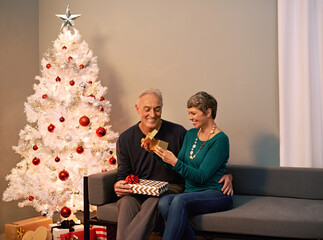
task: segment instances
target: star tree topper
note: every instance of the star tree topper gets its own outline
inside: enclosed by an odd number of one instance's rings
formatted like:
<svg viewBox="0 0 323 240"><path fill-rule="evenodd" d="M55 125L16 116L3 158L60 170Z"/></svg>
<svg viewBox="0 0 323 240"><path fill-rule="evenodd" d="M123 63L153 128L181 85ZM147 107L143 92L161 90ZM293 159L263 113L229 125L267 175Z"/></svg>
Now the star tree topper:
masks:
<svg viewBox="0 0 323 240"><path fill-rule="evenodd" d="M81 14L79 14L71 15L69 6L68 4L65 15L56 14L57 17L62 18L60 19L64 21L63 22L61 28L62 29L66 26L67 26L69 30L70 25L72 27L74 27L74 22L73 20L81 16Z"/></svg>

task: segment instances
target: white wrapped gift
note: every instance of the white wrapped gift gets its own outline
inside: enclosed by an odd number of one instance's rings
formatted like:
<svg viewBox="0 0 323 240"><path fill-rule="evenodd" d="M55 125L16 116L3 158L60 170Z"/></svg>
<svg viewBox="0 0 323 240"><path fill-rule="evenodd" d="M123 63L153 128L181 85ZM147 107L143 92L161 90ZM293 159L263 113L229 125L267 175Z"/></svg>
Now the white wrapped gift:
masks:
<svg viewBox="0 0 323 240"><path fill-rule="evenodd" d="M49 227L51 228L52 232L53 240L61 240L61 235L69 232L69 229L67 228L57 228L58 224L50 224ZM74 230L75 231L79 231L84 229L84 226L80 224L81 225L75 225L73 226Z"/></svg>
<svg viewBox="0 0 323 240"><path fill-rule="evenodd" d="M161 195L168 190L168 182L152 180L140 179L140 182L135 184L129 184L132 188L133 192L137 194L150 195L155 196L159 196Z"/></svg>

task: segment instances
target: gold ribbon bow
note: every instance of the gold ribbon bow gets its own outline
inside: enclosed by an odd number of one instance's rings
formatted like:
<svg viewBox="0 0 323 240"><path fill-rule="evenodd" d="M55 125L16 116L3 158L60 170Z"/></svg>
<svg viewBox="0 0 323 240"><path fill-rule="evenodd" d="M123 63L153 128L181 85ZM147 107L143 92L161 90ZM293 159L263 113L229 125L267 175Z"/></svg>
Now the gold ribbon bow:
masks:
<svg viewBox="0 0 323 240"><path fill-rule="evenodd" d="M18 227L17 232L17 239L21 240L22 239L25 232L23 228L22 227Z"/></svg>

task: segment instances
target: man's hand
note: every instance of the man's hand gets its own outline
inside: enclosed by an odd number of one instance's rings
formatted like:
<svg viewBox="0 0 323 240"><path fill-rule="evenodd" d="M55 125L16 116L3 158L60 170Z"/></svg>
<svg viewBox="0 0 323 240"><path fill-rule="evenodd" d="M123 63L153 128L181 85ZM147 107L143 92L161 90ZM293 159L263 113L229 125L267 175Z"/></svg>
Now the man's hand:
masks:
<svg viewBox="0 0 323 240"><path fill-rule="evenodd" d="M133 194L133 192L131 186L129 186L127 182L123 180L121 180L117 182L114 185L114 190L117 196L120 197L127 195L129 195Z"/></svg>
<svg viewBox="0 0 323 240"><path fill-rule="evenodd" d="M223 176L222 176L218 183L223 183L224 181L224 184L221 190L225 195L232 196L233 194L233 188L232 184L233 176L231 174L227 174Z"/></svg>
<svg viewBox="0 0 323 240"><path fill-rule="evenodd" d="M144 139L141 139L141 147L145 149L145 150L149 152L154 152L150 150L149 147L151 140L150 138L146 139L142 138Z"/></svg>

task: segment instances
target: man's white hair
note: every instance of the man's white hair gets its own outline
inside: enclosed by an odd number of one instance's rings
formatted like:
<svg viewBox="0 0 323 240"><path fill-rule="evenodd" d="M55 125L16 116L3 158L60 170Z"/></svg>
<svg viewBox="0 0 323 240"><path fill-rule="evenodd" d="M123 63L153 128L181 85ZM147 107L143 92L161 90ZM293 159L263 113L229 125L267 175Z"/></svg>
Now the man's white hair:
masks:
<svg viewBox="0 0 323 240"><path fill-rule="evenodd" d="M140 98L144 96L144 95L151 94L155 95L158 99L159 97L160 103L161 101L161 106L163 106L163 100L161 91L158 89L151 88L146 90L145 90L140 93L137 100L137 105L138 103Z"/></svg>

